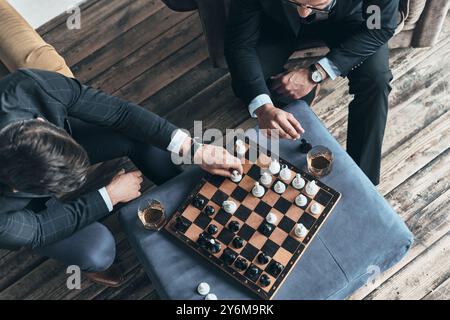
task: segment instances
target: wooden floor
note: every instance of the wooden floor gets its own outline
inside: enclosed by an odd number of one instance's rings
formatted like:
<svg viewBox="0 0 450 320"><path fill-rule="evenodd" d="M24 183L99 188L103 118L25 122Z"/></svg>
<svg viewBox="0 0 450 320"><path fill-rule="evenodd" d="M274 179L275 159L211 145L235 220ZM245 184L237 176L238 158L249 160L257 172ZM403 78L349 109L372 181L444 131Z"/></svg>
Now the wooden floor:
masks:
<svg viewBox="0 0 450 320"><path fill-rule="evenodd" d="M81 81L110 93L138 103L185 128L192 128L194 120L203 119L205 127L225 128L253 126L244 107L232 94L229 75L226 71L211 68L197 13L174 13L157 0L90 0L82 6L82 28L78 31L67 30L64 16L56 18L39 29L39 33L65 57L75 74ZM450 142L450 19L447 19L444 31L438 44L432 49L405 49L392 51L391 63L395 77L391 98L389 120L383 152L381 192L404 220L417 238L415 244L403 261L383 275L376 284L360 289L350 299L450 299L450 217ZM157 294L138 262L116 220L112 219L107 223L116 236L121 267L126 271L127 284L118 289L105 288L83 280L81 290L69 291L66 287L65 267L57 262L40 257L24 250L15 253L0 249L0 299L158 299ZM347 107L350 100L345 79L326 83L315 111L339 142L345 146Z"/></svg>

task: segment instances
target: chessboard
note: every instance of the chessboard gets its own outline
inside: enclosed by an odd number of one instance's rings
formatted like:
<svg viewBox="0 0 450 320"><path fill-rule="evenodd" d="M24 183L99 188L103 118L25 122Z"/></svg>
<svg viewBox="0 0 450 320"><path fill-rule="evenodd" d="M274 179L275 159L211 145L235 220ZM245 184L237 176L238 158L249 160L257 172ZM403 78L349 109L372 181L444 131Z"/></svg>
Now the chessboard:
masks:
<svg viewBox="0 0 450 320"><path fill-rule="evenodd" d="M205 176L198 184L166 225L165 229L188 246L263 299L269 300L273 297L307 249L313 238L329 216L339 199L341 194L281 158L277 160L283 168L289 168L293 174L289 180L282 180L279 174L272 175L272 184L264 186L265 194L260 198L255 197L252 192L256 182L260 181L262 172L267 172L272 161L270 151L257 147L256 156L249 151L255 146L245 143L247 151L243 160L244 171L241 180L235 184L231 179L212 175ZM293 188L293 179L299 173L306 183L315 181L318 191L313 197L305 191L306 187L299 189ZM236 205L236 210L229 214L224 208L224 201L233 201ZM307 203L301 207L297 205L295 200L301 193L306 197ZM276 192L274 187L280 180L287 188L280 194ZM304 231L301 237L294 230L300 223ZM321 209L319 214L313 214L311 208L314 204ZM275 222L268 223L266 218L269 214ZM257 160L251 162L249 158Z"/></svg>

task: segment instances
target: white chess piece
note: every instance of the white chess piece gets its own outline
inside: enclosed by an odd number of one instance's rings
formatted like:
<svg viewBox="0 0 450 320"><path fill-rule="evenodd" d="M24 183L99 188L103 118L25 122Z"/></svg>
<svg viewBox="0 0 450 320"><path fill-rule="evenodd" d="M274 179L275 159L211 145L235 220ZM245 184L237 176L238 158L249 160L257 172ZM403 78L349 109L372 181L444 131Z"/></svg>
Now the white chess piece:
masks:
<svg viewBox="0 0 450 320"><path fill-rule="evenodd" d="M237 140L235 144L236 153L238 158L240 158L244 157L246 152L246 148L244 142L241 140Z"/></svg>
<svg viewBox="0 0 450 320"><path fill-rule="evenodd" d="M296 189L300 190L300 189L304 188L304 187L306 183L304 179L302 178L300 174L297 174L292 183L292 186Z"/></svg>
<svg viewBox="0 0 450 320"><path fill-rule="evenodd" d="M308 202L306 197L303 195L302 194L298 195L295 199L295 204L300 207L304 207L306 206Z"/></svg>
<svg viewBox="0 0 450 320"><path fill-rule="evenodd" d="M260 179L260 183L265 186L268 187L269 187L272 182L272 177L268 172L264 172L261 177Z"/></svg>
<svg viewBox="0 0 450 320"><path fill-rule="evenodd" d="M232 173L231 178L232 181L236 183L239 183L242 179L242 175L236 170L235 169Z"/></svg>
<svg viewBox="0 0 450 320"><path fill-rule="evenodd" d="M266 217L266 221L271 224L275 224L277 221L278 220L276 215L274 213L270 212Z"/></svg>
<svg viewBox="0 0 450 320"><path fill-rule="evenodd" d="M311 213L314 215L319 215L322 211L322 207L317 203L313 203L310 208Z"/></svg>
<svg viewBox="0 0 450 320"><path fill-rule="evenodd" d="M287 181L290 179L291 179L292 173L292 172L288 167L287 165L283 165L279 175L282 180Z"/></svg>
<svg viewBox="0 0 450 320"><path fill-rule="evenodd" d="M218 300L217 296L213 293L210 293L206 295L205 300Z"/></svg>
<svg viewBox="0 0 450 320"><path fill-rule="evenodd" d="M203 282L199 284L197 288L197 292L201 295L205 296L209 294L210 290L210 287L208 283L204 282Z"/></svg>
<svg viewBox="0 0 450 320"><path fill-rule="evenodd" d="M279 173L281 169L280 163L277 161L279 160L273 159L269 167L269 170L272 175L275 175Z"/></svg>
<svg viewBox="0 0 450 320"><path fill-rule="evenodd" d="M315 196L319 190L319 186L318 188L316 181L313 180L313 181L308 182L305 189L306 193L311 196Z"/></svg>
<svg viewBox="0 0 450 320"><path fill-rule="evenodd" d="M279 193L277 194L281 194L284 193L286 190L286 185L280 181L279 181L275 184L274 188L275 192Z"/></svg>
<svg viewBox="0 0 450 320"><path fill-rule="evenodd" d="M255 185L252 190L252 193L255 197L259 198L263 197L265 193L265 189L258 183L260 182L256 182Z"/></svg>
<svg viewBox="0 0 450 320"><path fill-rule="evenodd" d="M234 214L234 213L237 209L237 204L235 202L231 201L227 200L229 201L224 201L222 205L224 210L224 211L230 214Z"/></svg>
<svg viewBox="0 0 450 320"><path fill-rule="evenodd" d="M303 224L299 223L300 224L297 224L294 230L295 235L300 238L304 238L307 234L307 232L308 232L306 228Z"/></svg>

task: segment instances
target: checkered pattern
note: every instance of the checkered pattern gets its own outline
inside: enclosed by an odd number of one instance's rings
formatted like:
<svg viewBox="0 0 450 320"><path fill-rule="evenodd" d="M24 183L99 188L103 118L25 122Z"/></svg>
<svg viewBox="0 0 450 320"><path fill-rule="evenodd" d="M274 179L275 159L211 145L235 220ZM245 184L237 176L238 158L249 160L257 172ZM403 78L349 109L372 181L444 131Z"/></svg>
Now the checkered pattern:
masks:
<svg viewBox="0 0 450 320"><path fill-rule="evenodd" d="M301 223L308 229L308 233L313 234L322 222L321 215L329 212L333 194L322 188L313 199L303 190L296 190L291 184L298 170L293 167L289 166L293 172L291 180L283 181L276 177L272 180L272 185L266 188L265 195L260 199L253 196L251 191L255 184L260 178L263 170L267 169L268 164L264 167L260 166L263 157L268 157L262 153L255 163L244 163L244 174L241 182L235 183L228 179L211 175L192 196L202 197L205 201L204 208L197 208L190 204L185 207L181 214L186 226L182 233L195 244L200 234L205 231L210 224L217 226L218 231L213 237L222 244L222 249L210 260L219 264L221 268L235 276L240 274L244 284L253 283L257 293L263 292L270 297L281 283L278 278L284 278L298 259L312 237L308 234L305 238L300 239L294 235L294 229L297 223ZM239 270L232 264L228 266L222 262L221 257L224 251L234 252L238 258L246 259L248 266L255 266L261 271L255 276L250 276L246 270ZM277 215L277 221L273 230L269 235L263 235L259 230L269 212ZM239 206L233 215L225 212L221 207L224 200L232 200ZM295 205L295 198L301 193L307 197L309 203L302 209ZM281 181L287 185L286 191L281 195L272 190L277 181ZM314 217L310 210L311 205L316 202L320 204L323 209L322 214ZM269 262L263 265L258 262L257 256L262 252L269 256ZM277 263L283 266L283 272L278 275L273 274L271 265ZM266 274L270 280L270 286L262 287L259 280L262 274ZM244 241L243 248L235 248L232 242L235 237L241 237ZM238 221L241 228L236 232L232 232L228 227L231 221ZM207 206L212 206L215 210L215 214L211 216L206 215L202 210ZM306 181L310 181L311 177L301 173Z"/></svg>

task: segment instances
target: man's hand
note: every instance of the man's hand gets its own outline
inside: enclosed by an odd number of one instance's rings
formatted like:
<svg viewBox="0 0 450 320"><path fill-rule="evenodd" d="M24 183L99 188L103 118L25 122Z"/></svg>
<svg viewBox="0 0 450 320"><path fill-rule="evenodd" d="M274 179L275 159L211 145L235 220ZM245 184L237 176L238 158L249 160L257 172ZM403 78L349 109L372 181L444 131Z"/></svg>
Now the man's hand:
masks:
<svg viewBox="0 0 450 320"><path fill-rule="evenodd" d="M278 130L278 136L281 138L294 140L300 138L301 134L305 132L300 124L293 115L278 108L277 108L272 104L265 104L256 110L256 114L258 118L258 122L261 129L266 129L268 137L272 135L272 130Z"/></svg>
<svg viewBox="0 0 450 320"><path fill-rule="evenodd" d="M201 168L210 173L216 175L227 177L231 177L232 171L237 170L241 174L243 174L243 169L241 161L237 158L231 155L227 150L222 147L217 146L213 145L204 145L195 152L194 158L194 163L199 164Z"/></svg>
<svg viewBox="0 0 450 320"><path fill-rule="evenodd" d="M285 72L272 77L272 91L277 92L278 94L286 96L296 100L300 99L310 93L316 85L311 78L311 70L302 68L297 70Z"/></svg>
<svg viewBox="0 0 450 320"><path fill-rule="evenodd" d="M141 184L143 181L142 174L140 171L136 171L127 173L122 169L113 179L106 189L113 205L114 206L119 203L124 203L128 202L137 198L141 195L140 188L141 190Z"/></svg>

